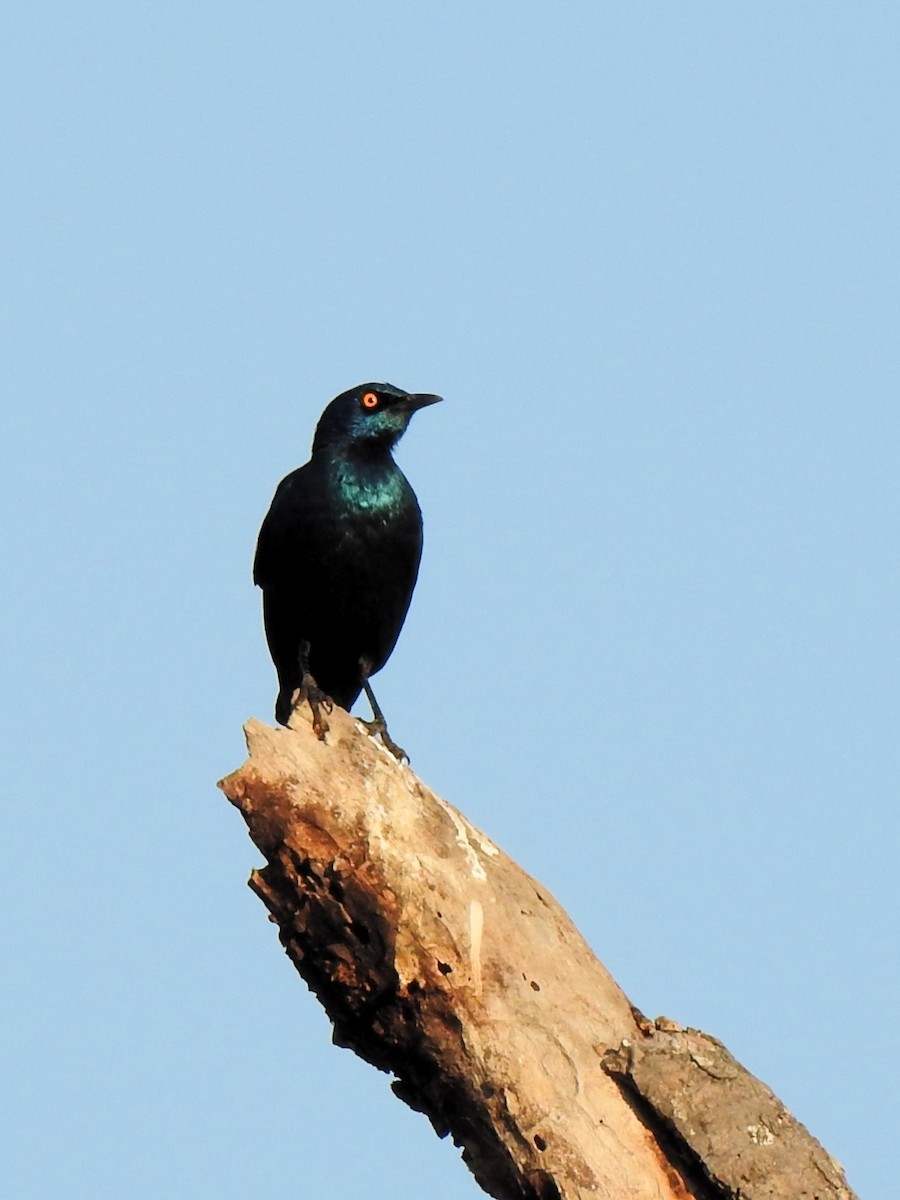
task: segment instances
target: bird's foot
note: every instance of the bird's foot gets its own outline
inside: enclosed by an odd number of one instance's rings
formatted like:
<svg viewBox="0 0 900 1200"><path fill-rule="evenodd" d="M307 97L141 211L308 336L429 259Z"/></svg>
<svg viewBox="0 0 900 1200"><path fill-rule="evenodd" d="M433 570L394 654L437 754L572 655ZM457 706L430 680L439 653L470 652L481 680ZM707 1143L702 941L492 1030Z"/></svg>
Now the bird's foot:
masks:
<svg viewBox="0 0 900 1200"><path fill-rule="evenodd" d="M312 727L318 739L324 741L329 725L323 713L329 713L333 710L334 702L318 685L312 675L307 673L303 678L300 687L292 695L292 711L299 707L305 702L309 703L312 714Z"/></svg>
<svg viewBox="0 0 900 1200"><path fill-rule="evenodd" d="M371 736L379 735L383 744L396 759L401 762L409 763L409 757L406 751L397 745L389 735L386 724L383 718L377 718L370 721L360 720Z"/></svg>

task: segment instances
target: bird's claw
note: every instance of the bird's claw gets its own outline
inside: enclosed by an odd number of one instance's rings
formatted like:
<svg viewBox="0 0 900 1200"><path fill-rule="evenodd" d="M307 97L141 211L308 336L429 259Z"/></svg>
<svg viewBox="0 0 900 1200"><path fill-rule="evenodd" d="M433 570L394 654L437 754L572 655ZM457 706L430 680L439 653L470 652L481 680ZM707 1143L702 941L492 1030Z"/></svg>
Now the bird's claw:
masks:
<svg viewBox="0 0 900 1200"><path fill-rule="evenodd" d="M363 724L371 736L379 735L384 746L398 761L409 764L409 757L406 751L397 745L389 735L385 721L381 719L374 719L370 721L361 720L361 724Z"/></svg>
<svg viewBox="0 0 900 1200"><path fill-rule="evenodd" d="M308 702L312 713L312 724L313 730L319 740L324 741L330 726L322 712L331 713L334 706L332 698L320 688L311 675L307 674L303 678L301 685L292 695L292 711L301 706L304 702Z"/></svg>

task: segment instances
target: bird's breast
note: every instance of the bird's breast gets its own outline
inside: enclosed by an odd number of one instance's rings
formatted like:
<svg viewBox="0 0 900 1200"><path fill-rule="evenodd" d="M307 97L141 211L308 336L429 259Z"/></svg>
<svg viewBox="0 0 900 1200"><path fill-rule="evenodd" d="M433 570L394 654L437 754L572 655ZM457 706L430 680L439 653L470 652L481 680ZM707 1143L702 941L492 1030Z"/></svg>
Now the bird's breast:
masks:
<svg viewBox="0 0 900 1200"><path fill-rule="evenodd" d="M337 472L336 485L341 507L348 515L361 514L389 517L393 513L399 512L409 503L410 490L404 476L398 470L384 475L367 476L350 470Z"/></svg>

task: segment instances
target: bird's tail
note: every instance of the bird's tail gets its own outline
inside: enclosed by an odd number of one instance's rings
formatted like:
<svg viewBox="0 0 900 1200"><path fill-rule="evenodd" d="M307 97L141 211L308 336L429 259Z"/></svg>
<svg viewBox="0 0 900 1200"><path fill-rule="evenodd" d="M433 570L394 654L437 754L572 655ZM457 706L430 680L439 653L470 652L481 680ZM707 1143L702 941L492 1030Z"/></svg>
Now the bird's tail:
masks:
<svg viewBox="0 0 900 1200"><path fill-rule="evenodd" d="M296 689L292 688L282 688L279 692L276 700L275 713L275 717L277 722L284 726L288 726L289 721L293 708L292 699Z"/></svg>

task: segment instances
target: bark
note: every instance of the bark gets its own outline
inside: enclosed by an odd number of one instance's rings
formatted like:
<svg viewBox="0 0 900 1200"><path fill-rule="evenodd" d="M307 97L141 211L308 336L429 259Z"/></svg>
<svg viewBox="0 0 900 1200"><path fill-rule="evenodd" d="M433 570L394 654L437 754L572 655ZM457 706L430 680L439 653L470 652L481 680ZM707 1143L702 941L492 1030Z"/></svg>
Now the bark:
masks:
<svg viewBox="0 0 900 1200"><path fill-rule="evenodd" d="M630 1003L550 894L337 707L325 743L314 737L306 709L295 715L292 730L247 723L248 761L219 785L244 817L266 864L249 881L278 924L282 945L333 1021L334 1040L395 1077L394 1090L405 1102L428 1116L439 1135L451 1134L482 1189L500 1200L683 1200L855 1200L838 1166L797 1120L713 1038L664 1020L648 1021Z"/></svg>

